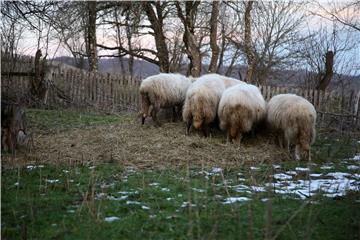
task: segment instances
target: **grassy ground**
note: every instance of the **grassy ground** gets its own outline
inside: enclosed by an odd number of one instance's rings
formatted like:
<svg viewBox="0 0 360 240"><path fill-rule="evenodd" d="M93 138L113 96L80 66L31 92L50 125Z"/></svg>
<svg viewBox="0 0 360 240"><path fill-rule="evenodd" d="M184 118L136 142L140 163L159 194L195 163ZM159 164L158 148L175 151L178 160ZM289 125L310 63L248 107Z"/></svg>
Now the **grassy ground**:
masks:
<svg viewBox="0 0 360 240"><path fill-rule="evenodd" d="M314 173L328 177L329 173L344 172L359 186L358 169L348 167L360 165L355 160L343 161L360 152L360 145L356 139L319 136L313 147L314 163L290 161L285 153L275 147L268 136L247 137L241 147L225 144L225 137L217 131L211 139L204 139L195 134L190 137L184 137L182 123L166 123L159 130L148 123L141 128L134 114L109 115L97 113L88 113L28 110L29 127L34 139L34 148L29 152L19 152L14 160L7 154L2 155L1 219L1 239L22 239L26 238L47 239L238 239L358 239L360 235L360 195L358 191L351 191L333 198L324 197L320 191L303 198L293 194L278 194L269 183L276 182L276 174L292 171L297 168L308 168ZM297 171L293 181L312 178L308 171ZM264 186L262 191L255 190L250 186ZM233 198L239 202L227 204ZM321 168L330 165L331 169Z"/></svg>

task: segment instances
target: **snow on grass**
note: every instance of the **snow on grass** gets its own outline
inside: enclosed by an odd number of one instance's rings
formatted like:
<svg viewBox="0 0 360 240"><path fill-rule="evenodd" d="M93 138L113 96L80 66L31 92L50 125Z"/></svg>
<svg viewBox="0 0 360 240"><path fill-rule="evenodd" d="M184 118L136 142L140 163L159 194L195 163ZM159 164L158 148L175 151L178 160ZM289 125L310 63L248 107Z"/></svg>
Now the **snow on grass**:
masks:
<svg viewBox="0 0 360 240"><path fill-rule="evenodd" d="M360 168L359 166L354 165L351 165L347 166L347 169L350 170L356 170Z"/></svg>
<svg viewBox="0 0 360 240"><path fill-rule="evenodd" d="M159 186L160 184L156 182L152 183L150 183L149 186Z"/></svg>
<svg viewBox="0 0 360 240"><path fill-rule="evenodd" d="M254 171L260 170L260 168L258 167L251 166L250 169Z"/></svg>
<svg viewBox="0 0 360 240"><path fill-rule="evenodd" d="M225 204L230 204L238 202L242 202L251 200L250 198L246 197L230 197L223 200L226 200L222 203Z"/></svg>
<svg viewBox="0 0 360 240"><path fill-rule="evenodd" d="M113 222L119 220L120 220L120 218L115 216L110 216L112 217L105 217L104 221L109 222Z"/></svg>
<svg viewBox="0 0 360 240"><path fill-rule="evenodd" d="M323 175L320 173L321 174L313 173L308 175L311 177L320 177Z"/></svg>
<svg viewBox="0 0 360 240"><path fill-rule="evenodd" d="M61 180L57 179L46 179L46 182L51 183L57 183Z"/></svg>
<svg viewBox="0 0 360 240"><path fill-rule="evenodd" d="M325 170L329 170L335 168L333 166L329 165L324 165L320 167L320 169Z"/></svg>
<svg viewBox="0 0 360 240"><path fill-rule="evenodd" d="M288 171L284 173L287 173L285 174L292 175L297 175L297 172L295 171Z"/></svg>
<svg viewBox="0 0 360 240"><path fill-rule="evenodd" d="M297 171L303 172L310 171L310 169L309 168L297 167L294 169Z"/></svg>
<svg viewBox="0 0 360 240"><path fill-rule="evenodd" d="M275 174L274 177L275 179L280 180L285 180L292 179L292 176L282 173L278 173L280 174Z"/></svg>
<svg viewBox="0 0 360 240"><path fill-rule="evenodd" d="M359 153L355 155L352 160L359 161L360 159L360 153Z"/></svg>
<svg viewBox="0 0 360 240"><path fill-rule="evenodd" d="M183 202L181 206L180 207L182 208L191 207L195 207L198 205L194 204L190 204L189 202Z"/></svg>
<svg viewBox="0 0 360 240"><path fill-rule="evenodd" d="M205 192L205 190L204 189L192 188L193 191L201 193Z"/></svg>

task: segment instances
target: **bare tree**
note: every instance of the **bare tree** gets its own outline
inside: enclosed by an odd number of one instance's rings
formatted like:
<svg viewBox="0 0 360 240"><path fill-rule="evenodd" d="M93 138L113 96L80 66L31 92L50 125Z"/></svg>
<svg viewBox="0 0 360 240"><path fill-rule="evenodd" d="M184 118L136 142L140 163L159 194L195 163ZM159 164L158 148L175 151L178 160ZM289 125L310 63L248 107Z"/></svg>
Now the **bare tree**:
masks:
<svg viewBox="0 0 360 240"><path fill-rule="evenodd" d="M86 40L86 45L87 53L89 60L89 70L93 72L97 72L97 51L96 30L96 25L97 11L96 6L97 8L97 2L95 1L88 1L87 4L87 19Z"/></svg>
<svg viewBox="0 0 360 240"><path fill-rule="evenodd" d="M253 74L254 70L255 58L254 53L252 47L251 23L251 12L254 1L247 1L245 7L244 22L245 26L244 43L244 48L247 60L248 68L247 66L246 81L249 82L253 82Z"/></svg>
<svg viewBox="0 0 360 240"><path fill-rule="evenodd" d="M218 1L213 1L212 5L212 9L210 23L211 28L210 31L210 45L212 52L211 60L209 66L209 72L216 72L217 70L217 64L219 56L219 47L217 44L217 38L218 34L217 30L218 24L218 18L219 14L220 2Z"/></svg>
<svg viewBox="0 0 360 240"><path fill-rule="evenodd" d="M176 2L176 5L178 16L181 20L184 26L184 32L183 39L188 57L190 61L189 70L189 74L195 77L200 76L201 72L201 55L200 51L199 46L196 39L195 32L194 27L195 29L195 20L197 9L200 3L199 1L187 1L183 4L185 4L185 14L179 2Z"/></svg>
<svg viewBox="0 0 360 240"><path fill-rule="evenodd" d="M165 38L163 27L164 23L164 19L165 15L164 10L167 4L167 2L162 2L155 1L157 2L144 2L144 8L148 18L151 24L151 27L154 32L154 35L157 52L157 56L159 60L160 73L161 72L169 72L170 65L169 60L169 54L166 43ZM156 10L156 14L153 8L153 6L154 6Z"/></svg>

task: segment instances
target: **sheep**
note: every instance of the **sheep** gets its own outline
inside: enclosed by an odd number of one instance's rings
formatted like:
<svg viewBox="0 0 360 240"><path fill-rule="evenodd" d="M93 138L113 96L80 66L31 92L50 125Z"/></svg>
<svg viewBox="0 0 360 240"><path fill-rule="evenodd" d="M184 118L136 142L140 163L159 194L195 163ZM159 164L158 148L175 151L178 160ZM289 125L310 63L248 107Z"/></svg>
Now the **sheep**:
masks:
<svg viewBox="0 0 360 240"><path fill-rule="evenodd" d="M142 124L144 124L146 117L151 116L156 126L160 126L160 123L157 118L157 114L160 108L164 108L173 107L173 121L177 120L176 119L176 113L175 109L177 106L178 114L179 116L185 99L186 92L192 81L183 75L177 74L162 73L157 75L151 76L143 80L140 86L140 90L142 105L142 110L140 114L142 115Z"/></svg>
<svg viewBox="0 0 360 240"><path fill-rule="evenodd" d="M258 123L265 118L266 108L266 103L260 91L256 86L249 84L239 84L241 85L236 85L225 90L220 100L218 110L218 114L220 122L220 130L227 130L227 141L235 143L240 144L242 136L242 134L251 131L254 125L254 124Z"/></svg>
<svg viewBox="0 0 360 240"><path fill-rule="evenodd" d="M223 76L216 74L208 74L202 76L192 83L187 92L186 95L183 111L183 119L186 124L186 135L188 135L190 131L191 126L196 129L201 129L206 138L209 134L209 126L216 118L218 105L221 96L223 92L227 88L237 84L247 84L239 80Z"/></svg>
<svg viewBox="0 0 360 240"><path fill-rule="evenodd" d="M316 117L316 111L313 105L305 99L294 94L280 94L271 98L267 106L267 122L269 127L280 132L279 139L280 146L284 148L283 141L285 140L286 147L289 152L290 144L295 144L295 159L299 161L302 156L311 161L310 150L310 145L314 142L316 133L315 129Z"/></svg>

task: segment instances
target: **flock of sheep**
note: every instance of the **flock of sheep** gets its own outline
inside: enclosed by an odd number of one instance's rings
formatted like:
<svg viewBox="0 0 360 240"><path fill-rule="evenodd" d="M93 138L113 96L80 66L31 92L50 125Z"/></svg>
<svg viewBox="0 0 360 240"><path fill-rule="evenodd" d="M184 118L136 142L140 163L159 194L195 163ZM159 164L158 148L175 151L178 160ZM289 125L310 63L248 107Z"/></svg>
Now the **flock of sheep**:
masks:
<svg viewBox="0 0 360 240"><path fill-rule="evenodd" d="M186 134L189 134L191 127L201 131L208 137L210 125L219 121L220 130L227 131L227 140L239 144L243 134L252 130L261 122L265 122L267 127L276 132L281 146L290 149L290 145L295 145L295 159L305 158L310 160L310 146L315 138L316 111L313 105L305 99L294 94L280 94L272 97L267 104L258 87L236 79L216 74L207 74L198 78L186 77L180 74L172 74L163 73L145 78L139 87L142 101L142 124L144 124L146 117L151 116L156 126L161 126L156 116L160 109L172 107L173 111L173 120L182 112L182 117L186 125Z"/></svg>

